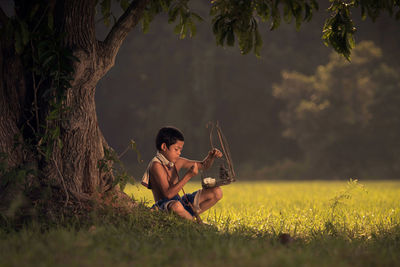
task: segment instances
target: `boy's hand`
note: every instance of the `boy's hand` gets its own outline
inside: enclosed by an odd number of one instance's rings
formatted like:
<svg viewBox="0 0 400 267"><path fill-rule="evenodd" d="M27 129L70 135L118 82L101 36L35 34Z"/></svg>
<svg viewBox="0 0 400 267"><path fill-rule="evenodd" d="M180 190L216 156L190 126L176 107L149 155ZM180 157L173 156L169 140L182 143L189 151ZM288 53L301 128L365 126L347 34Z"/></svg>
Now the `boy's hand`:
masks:
<svg viewBox="0 0 400 267"><path fill-rule="evenodd" d="M205 170L209 169L212 165L214 161L215 158L221 158L223 154L222 153L222 152L215 148L211 149L213 150L210 150L207 156L201 163L201 168Z"/></svg>
<svg viewBox="0 0 400 267"><path fill-rule="evenodd" d="M191 168L187 171L187 175L188 174L192 177L197 175L198 173L198 167L197 163L194 163Z"/></svg>
<svg viewBox="0 0 400 267"><path fill-rule="evenodd" d="M214 157L221 158L223 154L222 153L221 151L216 148L213 148L209 153L210 156Z"/></svg>

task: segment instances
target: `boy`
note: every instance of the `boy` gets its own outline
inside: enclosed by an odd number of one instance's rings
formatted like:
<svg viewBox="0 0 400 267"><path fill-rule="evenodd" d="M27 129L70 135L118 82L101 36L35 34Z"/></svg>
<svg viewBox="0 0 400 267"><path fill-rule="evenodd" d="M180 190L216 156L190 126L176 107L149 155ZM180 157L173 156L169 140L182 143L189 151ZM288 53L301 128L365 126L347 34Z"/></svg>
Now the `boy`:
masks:
<svg viewBox="0 0 400 267"><path fill-rule="evenodd" d="M158 151L156 155L150 162L142 179L142 184L152 190L155 202L153 206L161 210L172 211L178 215L189 220L194 220L195 212L199 214L205 211L217 203L222 197L222 190L218 187L206 189L201 189L191 194L186 194L180 198L179 192L188 181L197 174L199 169L208 169L213 163L215 157L222 158L222 153L217 149L211 150L203 161L195 161L180 157L184 143L184 138L182 132L176 128L172 127L164 127L159 130L156 139L156 147ZM188 170L185 174L182 179L179 179L179 170L183 168Z"/></svg>

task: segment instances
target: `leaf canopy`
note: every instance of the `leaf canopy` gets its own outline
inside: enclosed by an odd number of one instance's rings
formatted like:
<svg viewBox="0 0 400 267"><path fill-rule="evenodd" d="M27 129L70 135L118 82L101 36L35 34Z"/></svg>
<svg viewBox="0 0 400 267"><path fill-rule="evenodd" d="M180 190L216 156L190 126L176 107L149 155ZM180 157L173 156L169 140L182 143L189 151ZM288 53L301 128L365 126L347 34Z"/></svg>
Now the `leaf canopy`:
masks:
<svg viewBox="0 0 400 267"><path fill-rule="evenodd" d="M210 16L217 46L234 46L237 41L241 54L247 54L252 51L259 57L263 43L260 30L264 28L258 24L269 23L269 30L276 30L281 24L282 20L287 23L294 23L298 31L303 23L311 21L314 12L318 11L319 7L317 0L211 0L210 5ZM330 46L338 53L350 60L351 51L355 46L354 36L356 29L352 19L352 14L356 9L360 9L362 18L366 20L367 16L374 22L384 11L397 20L400 20L400 0L330 0L331 5L328 9L329 14L322 28L322 38L325 45ZM167 14L169 23L177 23L173 31L182 39L196 35L196 23L204 20L200 15L191 10L189 6L189 0L155 0L150 1L142 18L142 28L144 32L148 32L151 21L159 14L163 12ZM111 0L99 0L105 25L110 25L110 17L113 17L111 10ZM114 0L119 3L122 9L126 10L129 5L129 0Z"/></svg>

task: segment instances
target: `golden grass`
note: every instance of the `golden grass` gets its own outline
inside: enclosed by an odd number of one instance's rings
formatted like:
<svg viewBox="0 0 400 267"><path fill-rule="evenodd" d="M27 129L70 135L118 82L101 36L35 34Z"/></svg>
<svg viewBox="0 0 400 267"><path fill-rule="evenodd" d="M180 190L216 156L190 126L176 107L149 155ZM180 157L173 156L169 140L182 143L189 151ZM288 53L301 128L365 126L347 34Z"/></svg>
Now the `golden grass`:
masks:
<svg viewBox="0 0 400 267"><path fill-rule="evenodd" d="M201 215L204 220L218 227L229 231L246 228L258 233L268 233L275 234L284 232L295 236L310 237L322 231L332 234L336 232L344 232L353 237L363 237L370 238L371 234L388 230L400 223L400 182L392 181L373 181L363 182L351 181L347 182L339 181L305 181L303 182L239 182L223 187L224 197L216 206ZM151 191L142 186L128 185L124 191L134 196L136 200L144 201L150 206L154 203ZM200 188L200 183L192 183L185 185L185 192L191 192Z"/></svg>

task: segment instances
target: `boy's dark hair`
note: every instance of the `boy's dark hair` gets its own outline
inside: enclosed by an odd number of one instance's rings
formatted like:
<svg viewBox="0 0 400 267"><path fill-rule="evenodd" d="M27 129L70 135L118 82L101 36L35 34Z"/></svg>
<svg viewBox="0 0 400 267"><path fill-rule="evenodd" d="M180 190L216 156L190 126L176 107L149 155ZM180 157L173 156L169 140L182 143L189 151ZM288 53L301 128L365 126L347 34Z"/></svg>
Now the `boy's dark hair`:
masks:
<svg viewBox="0 0 400 267"><path fill-rule="evenodd" d="M160 129L156 137L156 147L160 152L162 143L165 143L168 148L177 142L177 140L182 141L184 141L184 137L182 132L178 129L177 128L168 126L169 127L164 127Z"/></svg>

